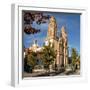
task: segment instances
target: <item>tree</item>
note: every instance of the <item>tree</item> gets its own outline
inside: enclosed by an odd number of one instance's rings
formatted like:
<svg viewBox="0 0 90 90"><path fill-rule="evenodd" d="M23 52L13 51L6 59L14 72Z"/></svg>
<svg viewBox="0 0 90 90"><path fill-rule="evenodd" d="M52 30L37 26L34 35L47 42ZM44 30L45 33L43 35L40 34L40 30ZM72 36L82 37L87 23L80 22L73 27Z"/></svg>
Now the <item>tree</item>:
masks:
<svg viewBox="0 0 90 90"><path fill-rule="evenodd" d="M72 60L72 65L73 67L72 66L73 72L75 70L75 66L78 55L76 49L77 48L72 48L72 52L71 56Z"/></svg>
<svg viewBox="0 0 90 90"><path fill-rule="evenodd" d="M76 69L80 69L80 55L78 55L76 61Z"/></svg>
<svg viewBox="0 0 90 90"><path fill-rule="evenodd" d="M80 55L78 55L78 61L80 65Z"/></svg>
<svg viewBox="0 0 90 90"><path fill-rule="evenodd" d="M32 70L37 63L37 54L34 52L30 52L27 56L27 65L30 66L31 70Z"/></svg>
<svg viewBox="0 0 90 90"><path fill-rule="evenodd" d="M44 46L43 54L42 57L43 63L45 68L49 70L49 67L52 63L53 65L54 59L55 61L56 56L53 46L51 48L51 46L50 42L48 46Z"/></svg>
<svg viewBox="0 0 90 90"><path fill-rule="evenodd" d="M41 30L36 28L32 27L33 22L37 22L35 23L39 25L49 22L48 21L50 17L50 15L46 14L48 15L45 15L41 12L33 12L27 11L23 11L23 18L24 22L23 23L25 28L24 29L24 33L29 35L32 34L40 33Z"/></svg>

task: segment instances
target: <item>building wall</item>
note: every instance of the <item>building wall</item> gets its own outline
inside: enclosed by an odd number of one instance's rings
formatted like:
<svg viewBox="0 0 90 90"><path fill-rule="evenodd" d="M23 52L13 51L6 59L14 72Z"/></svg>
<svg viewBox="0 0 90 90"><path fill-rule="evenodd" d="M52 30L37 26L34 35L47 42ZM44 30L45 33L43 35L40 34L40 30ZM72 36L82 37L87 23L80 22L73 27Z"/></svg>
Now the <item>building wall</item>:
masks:
<svg viewBox="0 0 90 90"><path fill-rule="evenodd" d="M57 26L56 28L57 24L55 18L52 16L50 19L48 30L47 34L47 38L48 42L49 42L53 45L51 46L54 46L54 49L56 53L56 58L55 62L57 65L58 66L66 66L68 63L68 55L67 42L68 44L67 38L67 34L65 30L65 28L63 25L61 29L61 35L60 33L61 36L57 38Z"/></svg>

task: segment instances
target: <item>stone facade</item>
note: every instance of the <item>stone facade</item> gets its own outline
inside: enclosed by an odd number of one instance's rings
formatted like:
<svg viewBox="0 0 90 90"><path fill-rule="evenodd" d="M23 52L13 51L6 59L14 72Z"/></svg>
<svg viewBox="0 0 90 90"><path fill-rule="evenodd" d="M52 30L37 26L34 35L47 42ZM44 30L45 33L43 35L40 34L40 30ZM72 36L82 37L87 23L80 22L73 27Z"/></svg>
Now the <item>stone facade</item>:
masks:
<svg viewBox="0 0 90 90"><path fill-rule="evenodd" d="M57 24L55 19L52 15L49 22L49 23L47 35L46 42L46 46L48 42L49 44L49 41L52 45L52 47L53 45L57 56L56 57L55 64L58 66L62 67L67 65L68 63L68 47L67 43L68 45L67 34L65 30L65 28L66 27L62 26L60 35L61 36L57 37Z"/></svg>

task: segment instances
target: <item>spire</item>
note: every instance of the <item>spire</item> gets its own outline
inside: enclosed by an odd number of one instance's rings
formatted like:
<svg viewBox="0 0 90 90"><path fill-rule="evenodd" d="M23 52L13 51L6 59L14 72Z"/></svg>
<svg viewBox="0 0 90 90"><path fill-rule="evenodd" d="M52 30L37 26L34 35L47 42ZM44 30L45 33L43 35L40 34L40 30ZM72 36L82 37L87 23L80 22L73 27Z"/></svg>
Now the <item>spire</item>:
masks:
<svg viewBox="0 0 90 90"><path fill-rule="evenodd" d="M65 26L62 26L61 30L61 34L60 34L62 38L67 38L67 34L65 30L66 30Z"/></svg>
<svg viewBox="0 0 90 90"><path fill-rule="evenodd" d="M65 28L65 26L62 26L61 31L62 32L66 33Z"/></svg>
<svg viewBox="0 0 90 90"><path fill-rule="evenodd" d="M34 40L34 44L38 45L37 44L37 40Z"/></svg>
<svg viewBox="0 0 90 90"><path fill-rule="evenodd" d="M33 47L38 47L37 40L34 40L33 43Z"/></svg>

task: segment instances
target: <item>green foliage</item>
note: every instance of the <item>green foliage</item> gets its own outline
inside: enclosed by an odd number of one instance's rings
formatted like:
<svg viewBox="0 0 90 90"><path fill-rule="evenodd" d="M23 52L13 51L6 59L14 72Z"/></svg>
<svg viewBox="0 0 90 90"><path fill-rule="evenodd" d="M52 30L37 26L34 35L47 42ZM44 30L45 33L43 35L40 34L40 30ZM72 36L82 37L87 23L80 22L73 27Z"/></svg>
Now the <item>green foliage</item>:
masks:
<svg viewBox="0 0 90 90"><path fill-rule="evenodd" d="M35 65L36 65L37 55L35 52L30 52L32 53L28 54L27 59L27 65L32 66L33 69Z"/></svg>
<svg viewBox="0 0 90 90"><path fill-rule="evenodd" d="M75 71L76 69L77 63L80 64L80 55L77 53L76 48L72 48L72 52L71 56L72 60L72 70Z"/></svg>
<svg viewBox="0 0 90 90"><path fill-rule="evenodd" d="M54 61L56 57L56 56L53 46L51 48L51 46L50 42L48 46L44 46L43 54L42 57L43 63L45 68L49 69L49 65L51 65Z"/></svg>
<svg viewBox="0 0 90 90"><path fill-rule="evenodd" d="M72 52L71 56L72 60L72 63L74 66L77 59L78 54L77 53L76 48L72 48Z"/></svg>
<svg viewBox="0 0 90 90"><path fill-rule="evenodd" d="M76 62L80 65L80 55L78 55Z"/></svg>

